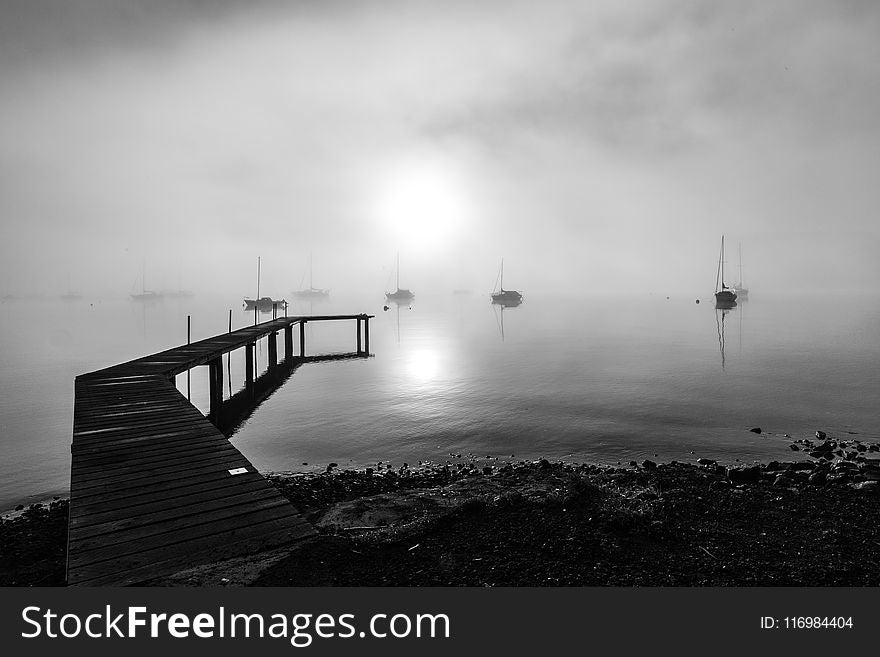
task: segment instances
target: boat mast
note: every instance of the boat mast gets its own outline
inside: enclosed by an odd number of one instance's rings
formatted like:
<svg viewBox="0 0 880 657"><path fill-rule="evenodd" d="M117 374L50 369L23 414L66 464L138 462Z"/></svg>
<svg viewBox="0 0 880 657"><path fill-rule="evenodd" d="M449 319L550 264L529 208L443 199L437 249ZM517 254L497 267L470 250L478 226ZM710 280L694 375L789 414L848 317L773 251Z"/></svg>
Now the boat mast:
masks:
<svg viewBox="0 0 880 657"><path fill-rule="evenodd" d="M500 278L500 290L503 294L504 291L503 284L503 257L501 261Z"/></svg>
<svg viewBox="0 0 880 657"><path fill-rule="evenodd" d="M739 245L739 284L741 288L744 288L743 278L742 274L742 270L741 247L741 242Z"/></svg>
<svg viewBox="0 0 880 657"><path fill-rule="evenodd" d="M716 283L715 292L717 293L719 290L719 282L721 279L721 271L723 255L723 236L722 238L722 249L719 254L719 263L716 269Z"/></svg>
<svg viewBox="0 0 880 657"><path fill-rule="evenodd" d="M258 257L258 274L257 291L256 300L259 301L260 297L260 288L261 266L261 260L259 256Z"/></svg>
<svg viewBox="0 0 880 657"><path fill-rule="evenodd" d="M397 253L396 276L396 288L398 292L400 290L399 283L399 252Z"/></svg>

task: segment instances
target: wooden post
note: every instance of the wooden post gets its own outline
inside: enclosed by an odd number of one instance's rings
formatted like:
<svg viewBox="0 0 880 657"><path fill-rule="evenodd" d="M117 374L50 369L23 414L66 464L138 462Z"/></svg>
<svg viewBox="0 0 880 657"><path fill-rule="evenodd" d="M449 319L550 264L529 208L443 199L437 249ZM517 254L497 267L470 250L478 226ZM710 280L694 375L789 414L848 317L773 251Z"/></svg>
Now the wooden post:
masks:
<svg viewBox="0 0 880 657"><path fill-rule="evenodd" d="M232 309L229 309L228 318L228 332L231 333L232 331Z"/></svg>
<svg viewBox="0 0 880 657"><path fill-rule="evenodd" d="M187 400L190 401L191 399L191 374L189 368L187 371ZM187 344L189 345L191 341L191 317L189 314L187 317Z"/></svg>
<svg viewBox="0 0 880 657"><path fill-rule="evenodd" d="M300 341L300 357L303 358L305 357L305 320L300 320L300 329L299 333Z"/></svg>
<svg viewBox="0 0 880 657"><path fill-rule="evenodd" d="M270 367L277 365L277 332L274 331L269 333L268 338L268 358Z"/></svg>
<svg viewBox="0 0 880 657"><path fill-rule="evenodd" d="M293 358L293 336L292 325L288 324L284 330L285 338L285 359L289 361Z"/></svg>
<svg viewBox="0 0 880 657"><path fill-rule="evenodd" d="M255 302L254 311L254 325L256 326L258 323L258 319L257 315L258 309L257 310L257 305Z"/></svg>
<svg viewBox="0 0 880 657"><path fill-rule="evenodd" d="M359 355L361 352L361 317L356 317L354 321L357 325L357 351Z"/></svg>
<svg viewBox="0 0 880 657"><path fill-rule="evenodd" d="M365 315L364 318L364 351L368 356L370 352L369 347L369 317Z"/></svg>
<svg viewBox="0 0 880 657"><path fill-rule="evenodd" d="M273 302L273 320L277 319L277 302Z"/></svg>
<svg viewBox="0 0 880 657"><path fill-rule="evenodd" d="M252 389L254 380L254 353L255 343L248 343L245 347L246 364L245 367L245 380L247 389Z"/></svg>
<svg viewBox="0 0 880 657"><path fill-rule="evenodd" d="M223 384L223 377L222 358L217 358L209 362L209 416L216 421L219 416L220 408L222 402L223 392L222 388Z"/></svg>

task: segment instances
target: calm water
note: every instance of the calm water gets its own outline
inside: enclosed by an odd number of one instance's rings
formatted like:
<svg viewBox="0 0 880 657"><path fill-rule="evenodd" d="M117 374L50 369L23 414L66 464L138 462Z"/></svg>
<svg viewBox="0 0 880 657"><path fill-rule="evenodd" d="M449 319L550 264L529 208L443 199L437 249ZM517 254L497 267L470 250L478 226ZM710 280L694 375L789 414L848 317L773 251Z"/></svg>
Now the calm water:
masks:
<svg viewBox="0 0 880 657"><path fill-rule="evenodd" d="M705 456L726 462L790 456L783 433L804 437L819 429L845 437L849 431L864 439L880 440L877 403L880 398L880 305L855 298L763 298L758 295L723 315L705 299L698 306L693 298L591 299L545 299L528 296L522 306L501 311L483 295L421 297L411 305L382 310L382 300L333 297L330 301L291 308L291 314L369 312L378 316L371 323L371 359L304 365L253 414L232 441L260 470L323 470L330 461L349 466L447 461L454 453L508 458L565 458L612 463L650 457L685 460ZM73 378L79 374L186 342L186 314L192 315L194 341L227 330L229 306L234 308L234 328L254 321L233 300L195 297L141 304L127 300L9 301L0 304L0 447L0 509L67 492L72 419ZM354 323L308 325L308 354L354 350ZM207 410L207 374L202 367L192 373L190 384L194 404ZM243 354L238 352L230 359L227 395L241 387L244 376ZM760 436L747 431L755 425L778 435ZM260 344L258 358L265 367L266 344ZM186 391L186 376L180 376L177 385Z"/></svg>

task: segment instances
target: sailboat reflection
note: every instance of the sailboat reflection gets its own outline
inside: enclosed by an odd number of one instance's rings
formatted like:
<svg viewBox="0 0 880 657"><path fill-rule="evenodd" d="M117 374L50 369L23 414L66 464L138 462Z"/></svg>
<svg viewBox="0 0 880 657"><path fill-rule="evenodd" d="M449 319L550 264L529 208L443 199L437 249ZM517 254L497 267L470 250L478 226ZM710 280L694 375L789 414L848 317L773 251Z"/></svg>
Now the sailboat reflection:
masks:
<svg viewBox="0 0 880 657"><path fill-rule="evenodd" d="M396 331L398 344L400 344L400 306L406 306L410 311L412 308L412 299L397 299L389 298L383 308L385 311L389 310L390 306L389 304L394 304L396 308Z"/></svg>
<svg viewBox="0 0 880 657"><path fill-rule="evenodd" d="M505 341L504 322L504 315L505 309L514 308L520 306L522 302L521 300L511 300L502 302L493 300L492 305L493 311L495 312L496 320L499 326L502 341ZM496 310L496 308L500 308L500 310Z"/></svg>
<svg viewBox="0 0 880 657"><path fill-rule="evenodd" d="M737 307L735 303L732 305L724 303L719 303L715 305L716 311L716 325L717 335L721 357L722 370L724 369L726 361L725 358L725 319L728 313L733 309Z"/></svg>

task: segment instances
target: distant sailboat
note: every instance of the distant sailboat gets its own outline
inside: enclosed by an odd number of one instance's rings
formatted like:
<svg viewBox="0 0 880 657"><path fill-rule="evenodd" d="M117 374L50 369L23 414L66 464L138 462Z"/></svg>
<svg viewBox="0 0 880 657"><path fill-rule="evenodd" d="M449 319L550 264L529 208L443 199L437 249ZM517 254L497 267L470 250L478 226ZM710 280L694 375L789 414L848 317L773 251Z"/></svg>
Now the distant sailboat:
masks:
<svg viewBox="0 0 880 657"><path fill-rule="evenodd" d="M328 297L330 290L328 289L315 288L313 285L312 276L312 255L310 252L309 257L309 288L300 290L293 292L293 295L298 298L304 298L319 299Z"/></svg>
<svg viewBox="0 0 880 657"><path fill-rule="evenodd" d="M408 289L401 289L399 283L400 277L399 256L398 252L397 257L396 273L397 277L396 281L396 290L393 292L386 292L385 295L386 299L392 301L407 301L414 298L414 293Z"/></svg>
<svg viewBox="0 0 880 657"><path fill-rule="evenodd" d="M244 303L245 309L250 310L256 308L261 312L271 312L274 308L281 309L286 307L287 302L283 299L279 300L275 300L270 297L260 297L261 261L260 257L258 257L258 267L257 294L255 299L244 298Z"/></svg>
<svg viewBox="0 0 880 657"><path fill-rule="evenodd" d="M130 294L131 299L137 301L153 301L162 298L161 294L151 290L146 289L145 282L145 265L143 268L141 279L141 293L134 293Z"/></svg>
<svg viewBox="0 0 880 657"><path fill-rule="evenodd" d="M513 306L521 304L524 296L518 291L514 290L505 290L503 287L503 260L502 258L499 277L500 279L500 290L498 286L491 296L491 300L493 304L508 306Z"/></svg>
<svg viewBox="0 0 880 657"><path fill-rule="evenodd" d="M730 307L736 305L737 293L724 283L724 236L722 236L718 268L716 276L716 285L715 290L716 306L721 307Z"/></svg>
<svg viewBox="0 0 880 657"><path fill-rule="evenodd" d="M735 283L733 287L735 291L739 298L744 299L748 297L749 290L744 286L742 272L742 256L741 243L739 246L739 282Z"/></svg>
<svg viewBox="0 0 880 657"><path fill-rule="evenodd" d="M68 273L67 280L67 292L59 297L62 299L67 301L74 300L78 300L82 298L82 295L77 292L71 290L70 281L70 277Z"/></svg>

